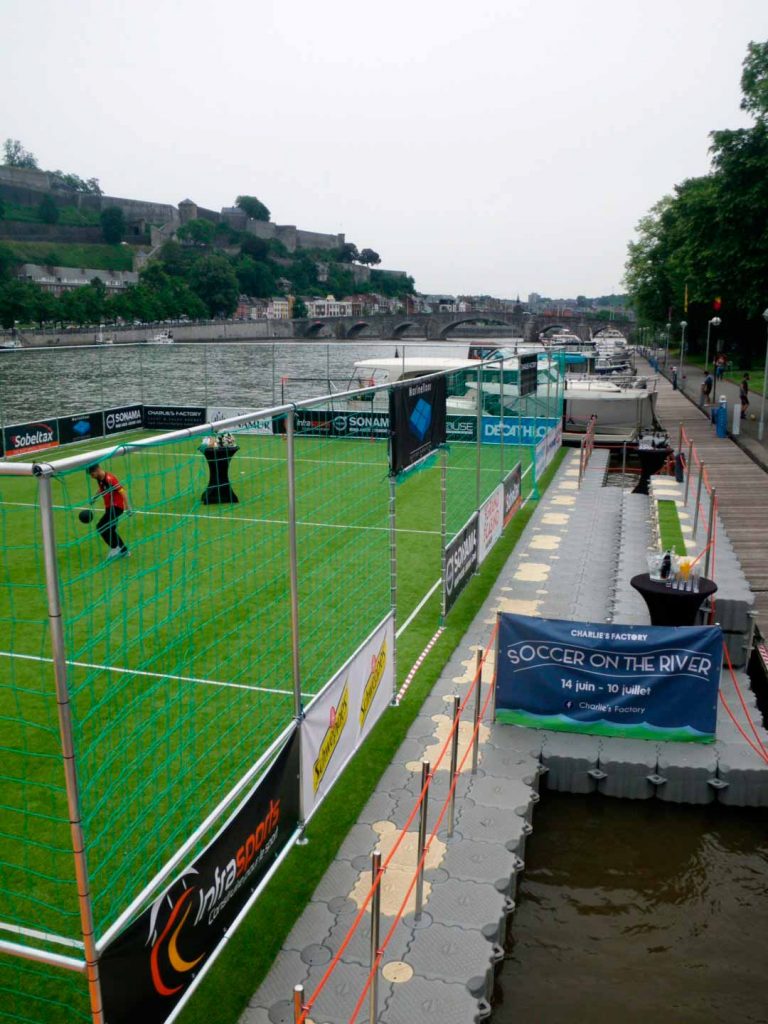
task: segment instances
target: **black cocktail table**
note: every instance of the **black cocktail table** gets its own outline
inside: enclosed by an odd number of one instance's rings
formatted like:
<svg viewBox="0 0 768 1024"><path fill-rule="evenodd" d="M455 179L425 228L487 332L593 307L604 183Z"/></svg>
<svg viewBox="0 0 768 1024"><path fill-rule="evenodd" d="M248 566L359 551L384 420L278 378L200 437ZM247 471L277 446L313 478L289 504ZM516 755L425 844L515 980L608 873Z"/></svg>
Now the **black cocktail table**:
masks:
<svg viewBox="0 0 768 1024"><path fill-rule="evenodd" d="M630 582L633 588L639 592L644 599L650 613L651 625L670 626L690 626L695 624L696 615L703 601L717 591L717 585L711 580L700 577L698 592L670 588L663 582L652 581L648 572L633 577Z"/></svg>
<svg viewBox="0 0 768 1024"><path fill-rule="evenodd" d="M212 446L204 449L203 454L208 464L209 470L209 483L202 495L201 499L204 504L238 503L239 499L232 488L229 479L229 463L239 449L238 445L232 446Z"/></svg>
<svg viewBox="0 0 768 1024"><path fill-rule="evenodd" d="M669 456L673 454L673 449L669 448L637 448L637 455L640 461L641 471L640 477L632 493L648 495L650 477L663 467Z"/></svg>

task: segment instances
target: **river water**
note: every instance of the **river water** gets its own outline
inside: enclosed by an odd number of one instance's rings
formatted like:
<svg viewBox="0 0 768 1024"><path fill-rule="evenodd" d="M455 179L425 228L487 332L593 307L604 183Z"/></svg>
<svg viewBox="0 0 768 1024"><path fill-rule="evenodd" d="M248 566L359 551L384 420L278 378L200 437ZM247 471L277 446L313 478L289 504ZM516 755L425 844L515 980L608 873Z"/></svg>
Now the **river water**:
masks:
<svg viewBox="0 0 768 1024"><path fill-rule="evenodd" d="M256 410L352 387L353 362L375 356L431 355L467 357L468 342L423 343L413 342L269 342L176 343L172 345L121 344L110 346L55 347L0 353L0 425L13 425L53 416L69 416L98 409L137 403L188 406L241 406Z"/></svg>
<svg viewBox="0 0 768 1024"><path fill-rule="evenodd" d="M750 1024L768 1021L765 938L768 932L768 814L713 805L705 808L546 793L535 811L535 832L528 843L509 951L499 976L493 1024L584 1022L679 1024ZM124 345L3 352L0 356L0 423L7 425L132 403L192 406L225 405L258 409L340 390L349 384L354 361L368 357L419 354L466 356L467 342L434 343L345 342L179 343L172 346Z"/></svg>
<svg viewBox="0 0 768 1024"><path fill-rule="evenodd" d="M637 801L546 793L534 812L534 833L528 841L507 956L497 981L498 1000L491 1024L549 1024L595 1022L634 1024L752 1024L768 1021L767 937L768 933L768 812L760 810L670 805L657 800Z"/></svg>

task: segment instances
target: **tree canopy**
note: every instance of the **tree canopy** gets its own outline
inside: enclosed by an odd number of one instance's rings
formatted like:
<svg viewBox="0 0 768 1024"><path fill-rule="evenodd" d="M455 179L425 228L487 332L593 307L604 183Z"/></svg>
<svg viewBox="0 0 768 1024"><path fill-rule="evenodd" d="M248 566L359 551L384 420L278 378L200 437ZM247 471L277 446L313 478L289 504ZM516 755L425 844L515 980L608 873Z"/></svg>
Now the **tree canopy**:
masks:
<svg viewBox="0 0 768 1024"><path fill-rule="evenodd" d="M109 244L116 244L121 242L124 238L126 226L125 218L122 208L115 206L104 208L100 215L100 219L102 234L105 242Z"/></svg>
<svg viewBox="0 0 768 1024"><path fill-rule="evenodd" d="M255 220L269 222L271 214L268 208L259 200L255 196L242 195L237 197L236 202L236 206L246 213L247 216Z"/></svg>
<svg viewBox="0 0 768 1024"><path fill-rule="evenodd" d="M4 145L4 161L6 165L21 168L34 169L38 168L37 160L34 154L24 148L19 140L16 139L6 138Z"/></svg>
<svg viewBox="0 0 768 1024"><path fill-rule="evenodd" d="M685 318L689 325L688 337L694 345L707 334L707 325L714 313L716 299L721 303L722 331L748 360L750 348L764 342L765 327L761 314L768 304L768 284L765 273L768 262L768 43L749 43L741 77L742 107L756 119L752 128L711 132L712 171L705 176L688 179L675 187L672 195L663 196L637 225L638 238L629 244L625 280L640 321L660 324Z"/></svg>

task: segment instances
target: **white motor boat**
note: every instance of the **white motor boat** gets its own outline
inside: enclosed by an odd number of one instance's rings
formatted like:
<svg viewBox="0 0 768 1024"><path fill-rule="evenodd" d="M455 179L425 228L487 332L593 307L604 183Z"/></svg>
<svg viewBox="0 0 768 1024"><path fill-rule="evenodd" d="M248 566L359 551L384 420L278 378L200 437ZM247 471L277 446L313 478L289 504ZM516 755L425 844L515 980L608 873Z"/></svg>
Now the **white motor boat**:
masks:
<svg viewBox="0 0 768 1024"><path fill-rule="evenodd" d="M19 338L15 337L0 340L0 350L6 351L19 350L23 348L22 344Z"/></svg>
<svg viewBox="0 0 768 1024"><path fill-rule="evenodd" d="M567 378L563 405L563 443L578 443L585 432L593 414L597 417L595 444L604 447L617 447L636 440L641 434L661 429L655 413L657 395L656 388L657 378L626 376L621 378L595 377Z"/></svg>
<svg viewBox="0 0 768 1024"><path fill-rule="evenodd" d="M149 345L169 345L174 344L174 338L171 330L165 330L157 333L147 339L145 343Z"/></svg>

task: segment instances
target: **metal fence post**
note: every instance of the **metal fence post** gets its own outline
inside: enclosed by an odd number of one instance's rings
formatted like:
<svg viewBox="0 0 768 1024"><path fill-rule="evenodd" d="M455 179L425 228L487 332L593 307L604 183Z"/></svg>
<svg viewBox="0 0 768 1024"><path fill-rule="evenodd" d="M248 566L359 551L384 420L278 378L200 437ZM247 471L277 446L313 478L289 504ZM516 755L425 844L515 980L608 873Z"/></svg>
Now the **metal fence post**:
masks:
<svg viewBox="0 0 768 1024"><path fill-rule="evenodd" d="M300 1021L303 1010L303 1002L304 988L303 984L296 984L294 987L294 997L293 1001L294 1005L294 1024L296 1024Z"/></svg>
<svg viewBox="0 0 768 1024"><path fill-rule="evenodd" d="M704 468L704 464L700 462L699 474L698 478L697 491L695 503L693 530L693 539L696 537L700 503L703 480Z"/></svg>
<svg viewBox="0 0 768 1024"><path fill-rule="evenodd" d="M626 480L626 466L627 444L625 440L622 447L622 487L625 486Z"/></svg>
<svg viewBox="0 0 768 1024"><path fill-rule="evenodd" d="M684 504L687 505L688 499L690 478L692 463L693 441L689 441L686 474L686 479L684 493Z"/></svg>
<svg viewBox="0 0 768 1024"><path fill-rule="evenodd" d="M377 884L381 871L381 853L378 849L372 853L372 882L374 889L371 905L371 935L370 958L371 982L369 992L369 1024L375 1024L378 1018L378 959L380 928L381 883Z"/></svg>
<svg viewBox="0 0 768 1024"><path fill-rule="evenodd" d="M40 475L38 481L49 623L61 745L76 878L85 963L91 1013L94 1024L101 1024L104 1020L94 922L81 814L75 752L72 731L72 720L67 678L67 664L56 552L51 481L50 476Z"/></svg>
<svg viewBox="0 0 768 1024"><path fill-rule="evenodd" d="M584 462L585 439L583 435L580 441L579 473L578 476L578 487L581 487L583 472Z"/></svg>
<svg viewBox="0 0 768 1024"><path fill-rule="evenodd" d="M457 776L458 751L460 716L460 699L458 695L454 695L453 700L453 732L451 748L450 771L449 785L453 787L450 798L449 808L448 829L447 834L449 839L453 837L455 820L455 808L456 788L453 784Z"/></svg>
<svg viewBox="0 0 768 1024"><path fill-rule="evenodd" d="M415 909L414 918L417 922L421 919L423 898L423 870L422 857L424 852L426 841L427 816L429 791L427 784L430 773L430 762L422 759L421 782L421 787L420 791L423 795L420 811L417 850L417 876L415 896Z"/></svg>
<svg viewBox="0 0 768 1024"><path fill-rule="evenodd" d="M441 615L440 626L444 623L447 612L446 607L446 591L445 587L446 571L447 536L447 451L443 448L441 462L441 572L443 583L443 593L441 603Z"/></svg>
<svg viewBox="0 0 768 1024"><path fill-rule="evenodd" d="M499 436L500 442L500 451L501 479L503 479L505 474L504 469L504 368L504 362L502 357L499 364L499 398L500 432Z"/></svg>
<svg viewBox="0 0 768 1024"><path fill-rule="evenodd" d="M716 488L712 487L710 494L710 504L708 520L704 574L705 578L709 578L709 572L711 557L711 547L714 535Z"/></svg>
<svg viewBox="0 0 768 1024"><path fill-rule="evenodd" d="M482 413L483 409L482 394L482 376L483 372L482 361L478 366L477 410L476 417L477 438L476 451L476 508L479 508L481 504L481 449L482 427Z"/></svg>
<svg viewBox="0 0 768 1024"><path fill-rule="evenodd" d="M684 426L682 421L680 421L679 426L679 432L677 450L680 454L682 451Z"/></svg>
<svg viewBox="0 0 768 1024"><path fill-rule="evenodd" d="M476 651L476 667L475 671L477 686L476 684L475 700L473 718L473 745L471 775L475 775L477 771L479 747L479 730L481 699L482 679L482 650Z"/></svg>
<svg viewBox="0 0 768 1024"><path fill-rule="evenodd" d="M397 597L397 541L396 518L396 482L395 477L391 476L389 482L389 529L390 551L390 600L392 614L396 615ZM391 704L396 704L397 686L397 674L396 670L397 660L397 642L395 629L393 633L393 641L392 662L395 667Z"/></svg>

